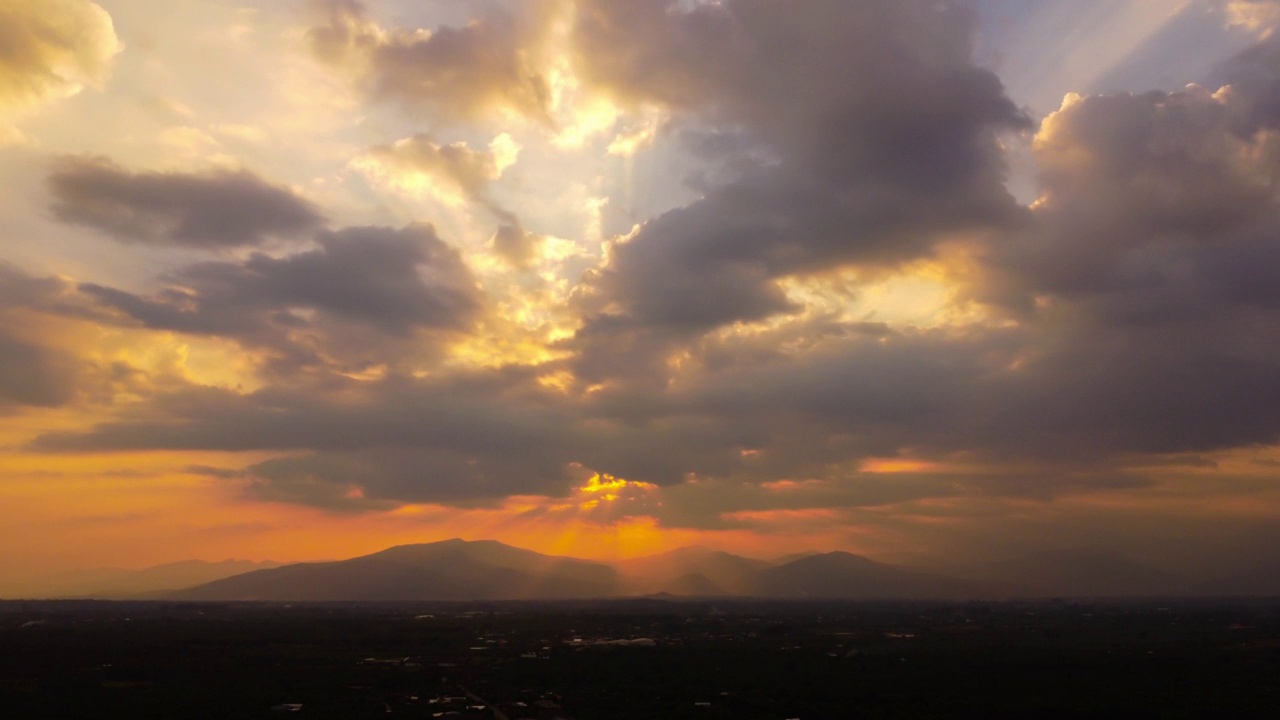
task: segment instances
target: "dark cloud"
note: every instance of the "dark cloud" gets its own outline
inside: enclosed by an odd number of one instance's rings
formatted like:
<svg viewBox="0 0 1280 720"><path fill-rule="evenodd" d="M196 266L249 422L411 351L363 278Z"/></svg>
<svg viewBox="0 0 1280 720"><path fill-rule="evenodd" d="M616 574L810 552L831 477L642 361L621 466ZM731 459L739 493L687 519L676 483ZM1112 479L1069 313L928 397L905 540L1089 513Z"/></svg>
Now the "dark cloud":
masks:
<svg viewBox="0 0 1280 720"><path fill-rule="evenodd" d="M0 312L18 308L49 309L58 305L61 299L65 297L69 289L69 283L56 277L35 277L13 265L0 260Z"/></svg>
<svg viewBox="0 0 1280 720"><path fill-rule="evenodd" d="M509 12L492 12L464 26L416 30L382 29L368 18L363 4L354 0L319 0L316 4L325 22L311 29L310 37L317 56L343 71L350 72L372 97L390 100L446 120L482 118L496 109L506 109L549 123L550 83L531 58L540 39L546 3L532 2L510 6Z"/></svg>
<svg viewBox="0 0 1280 720"><path fill-rule="evenodd" d="M968 230L1006 228L1020 221L1021 213L1004 188L1004 164L997 139L999 132L1029 128L1029 122L1005 96L996 76L971 64L972 18L955 4L931 2L820 2L799 13L786 3L740 0L676 10L676 4L594 0L580 4L575 39L581 70L598 86L626 100L663 103L690 124L711 126L713 133L692 134L702 155L727 152L738 177L705 188L704 199L647 222L633 236L612 248L610 261L592 280L585 310L619 317L590 319L582 335L588 357L598 336L620 326L632 334L659 327L688 336L738 321L755 321L794 310L776 281L786 277L819 273L847 265L886 267L929 255L941 237ZM656 341L651 351L656 360L669 349ZM734 141L711 142L718 135Z"/></svg>
<svg viewBox="0 0 1280 720"><path fill-rule="evenodd" d="M50 407L64 405L74 397L76 377L74 364L69 357L45 347L9 335L4 329L0 327L0 410L7 404Z"/></svg>
<svg viewBox="0 0 1280 720"><path fill-rule="evenodd" d="M570 486L567 466L572 447L585 446L570 409L549 392L530 382L527 373L498 371L417 381L399 376L369 384L344 379L297 389L272 388L246 395L218 389L193 387L156 397L149 408L130 418L100 426L90 434L47 434L32 446L47 451L218 448L231 451L267 450L305 452L260 463L247 471L257 495L277 498L292 494L295 501L326 505L340 497L345 504L351 487L361 487L361 502L444 501L466 503L528 493L562 493Z"/></svg>
<svg viewBox="0 0 1280 720"><path fill-rule="evenodd" d="M197 174L130 171L100 157L64 157L55 162L47 183L54 197L53 212L63 222L94 228L124 242L212 249L262 245L270 238L303 236L321 227L325 220L312 205L284 187L272 185L246 171L219 171Z"/></svg>
<svg viewBox="0 0 1280 720"><path fill-rule="evenodd" d="M1007 399L994 420L997 426L1039 427L1062 438L1074 433L1094 454L1196 452L1274 443L1280 435L1280 413L1265 399L1280 391L1280 333L1269 319L1279 309L1280 209L1274 192L1280 173L1272 110L1280 100L1280 83L1260 80L1268 56L1273 74L1280 58L1266 43L1226 66L1223 74L1233 83L1215 91L1193 86L1181 92L1087 97L1072 100L1045 122L1033 149L1041 171L1042 198L1034 208L1032 223L995 244L973 292L1035 331L1019 360L1021 381L991 397ZM1025 408L1011 402L1021 395Z"/></svg>
<svg viewBox="0 0 1280 720"><path fill-rule="evenodd" d="M169 286L148 297L93 284L81 285L81 291L148 328L194 334L235 339L247 347L266 350L282 371L323 364L329 356L342 361L362 357L377 365L378 338L414 338L417 332L459 333L467 330L479 314L483 300L471 272L457 251L439 239L431 225L415 225L400 230L370 227L321 232L317 249L277 258L258 252L241 261L199 263L172 274Z"/></svg>
<svg viewBox="0 0 1280 720"><path fill-rule="evenodd" d="M73 350L50 340L47 336L60 316L100 319L102 314L97 313L77 296L70 282L54 277L35 277L11 265L0 262L0 412L19 406L56 407L70 404L93 385L111 382L111 372L122 371L118 368L102 369L78 356Z"/></svg>

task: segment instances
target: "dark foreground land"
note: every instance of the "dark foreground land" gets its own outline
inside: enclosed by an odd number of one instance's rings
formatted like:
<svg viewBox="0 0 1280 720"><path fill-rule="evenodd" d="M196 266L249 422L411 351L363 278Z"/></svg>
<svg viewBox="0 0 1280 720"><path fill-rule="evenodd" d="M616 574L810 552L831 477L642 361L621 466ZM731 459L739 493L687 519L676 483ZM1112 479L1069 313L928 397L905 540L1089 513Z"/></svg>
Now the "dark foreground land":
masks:
<svg viewBox="0 0 1280 720"><path fill-rule="evenodd" d="M377 606L51 602L0 602L0 718L33 718L422 718L721 719L936 718L975 717L1280 718L1280 601L1197 602L891 603L863 604L636 600L593 603Z"/></svg>

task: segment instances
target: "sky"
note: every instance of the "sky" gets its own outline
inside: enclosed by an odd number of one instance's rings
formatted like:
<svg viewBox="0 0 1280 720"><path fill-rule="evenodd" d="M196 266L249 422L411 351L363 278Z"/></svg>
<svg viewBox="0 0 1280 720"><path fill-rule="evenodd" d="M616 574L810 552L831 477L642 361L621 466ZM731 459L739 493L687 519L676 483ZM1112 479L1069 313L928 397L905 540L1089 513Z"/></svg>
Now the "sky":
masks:
<svg viewBox="0 0 1280 720"><path fill-rule="evenodd" d="M140 567L190 558L295 561L349 557L401 543L491 538L539 551L604 559L637 556L696 543L761 557L836 548L912 565L992 562L1037 549L1100 548L1189 574L1245 567L1276 554L1280 533L1280 45L1280 2L1254 0L361 0L0 0L0 575L0 590L75 567Z"/></svg>

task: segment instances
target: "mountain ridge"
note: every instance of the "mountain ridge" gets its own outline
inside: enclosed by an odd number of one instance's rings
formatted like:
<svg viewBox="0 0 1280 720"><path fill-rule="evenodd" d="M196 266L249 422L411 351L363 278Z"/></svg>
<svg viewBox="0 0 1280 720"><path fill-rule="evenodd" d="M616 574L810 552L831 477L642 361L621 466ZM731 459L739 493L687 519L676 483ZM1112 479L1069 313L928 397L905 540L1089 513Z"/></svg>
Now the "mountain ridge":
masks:
<svg viewBox="0 0 1280 720"><path fill-rule="evenodd" d="M921 568L892 565L847 552L805 553L768 560L755 559L698 545L610 563L540 553L491 540L470 541L456 538L436 542L397 545L366 555L340 560L282 565L231 560L225 563L179 562L135 572L161 574L167 569L185 569L222 576L202 577L180 590L171 585L148 592L85 592L61 597L97 597L105 599L158 599L207 601L427 601L599 599L649 597L745 597L786 599L927 600L1099 597L1131 597L1280 594L1280 586L1256 572L1195 584L1115 553L1091 548L1040 551L988 564Z"/></svg>

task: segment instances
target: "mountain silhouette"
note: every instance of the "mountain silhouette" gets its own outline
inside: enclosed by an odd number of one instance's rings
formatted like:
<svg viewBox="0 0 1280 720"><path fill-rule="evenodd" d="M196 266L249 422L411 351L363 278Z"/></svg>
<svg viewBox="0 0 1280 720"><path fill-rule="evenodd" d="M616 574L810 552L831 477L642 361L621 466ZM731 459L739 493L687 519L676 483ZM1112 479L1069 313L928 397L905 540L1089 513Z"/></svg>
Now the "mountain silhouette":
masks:
<svg viewBox="0 0 1280 720"><path fill-rule="evenodd" d="M482 600L553 599L603 597L618 594L617 572L607 565L568 558L549 556L491 541L468 542L456 539L428 544L398 546L380 552L343 561L297 564L244 574L208 583L170 595L172 599L211 601L361 601Z"/></svg>
<svg viewBox="0 0 1280 720"><path fill-rule="evenodd" d="M752 593L756 586L759 573L769 567L769 563L699 546L690 546L661 554L621 561L615 564L624 577L629 589L635 594L650 594L656 592L664 592L680 596L744 595Z"/></svg>
<svg viewBox="0 0 1280 720"><path fill-rule="evenodd" d="M942 576L915 572L873 561L867 558L845 552L831 553L808 556L762 571L757 579L756 594L763 597L790 598L865 599L909 599L974 597L983 594L977 584Z"/></svg>
<svg viewBox="0 0 1280 720"><path fill-rule="evenodd" d="M748 597L790 599L956 599L1018 597L1116 597L1188 594L1186 582L1115 553L1093 549L1045 551L979 567L917 570L887 564L845 552L809 554L784 561L767 562L699 546L609 564L543 554L493 541L453 540L425 544L405 545L346 560L295 564L226 577L165 595L169 599L209 601L337 601L532 600L633 597ZM1190 594L1263 595L1280 593L1277 567L1270 564L1254 572L1192 587Z"/></svg>

